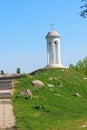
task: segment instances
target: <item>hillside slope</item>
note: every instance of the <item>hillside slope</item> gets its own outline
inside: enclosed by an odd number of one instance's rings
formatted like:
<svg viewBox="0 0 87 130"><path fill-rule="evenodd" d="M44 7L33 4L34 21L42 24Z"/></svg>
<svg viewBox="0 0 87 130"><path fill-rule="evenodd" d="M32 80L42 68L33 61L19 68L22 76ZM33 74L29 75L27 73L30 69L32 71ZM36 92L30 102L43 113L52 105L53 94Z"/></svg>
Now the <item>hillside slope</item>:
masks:
<svg viewBox="0 0 87 130"><path fill-rule="evenodd" d="M70 70L66 69L48 69L46 70L40 70L35 73L36 74L31 76L27 75L26 74L23 78L14 81L15 86L15 90L16 90L12 98L13 102L14 110L16 116L17 126L18 130L80 130L87 129L87 80L85 76L75 71ZM30 89L31 90L33 95L32 99L28 99L25 97L21 97L20 94L21 90L22 91L26 89ZM31 82L33 79L40 80L44 83L44 87L40 88L38 88L32 85ZM49 87L49 84L54 85Z"/></svg>

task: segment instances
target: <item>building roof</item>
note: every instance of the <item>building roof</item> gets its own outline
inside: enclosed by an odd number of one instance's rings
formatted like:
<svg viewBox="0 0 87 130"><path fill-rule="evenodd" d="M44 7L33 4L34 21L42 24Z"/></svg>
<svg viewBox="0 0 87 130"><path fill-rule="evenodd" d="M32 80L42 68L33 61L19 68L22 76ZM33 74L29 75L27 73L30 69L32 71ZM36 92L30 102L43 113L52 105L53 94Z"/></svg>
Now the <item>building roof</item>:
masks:
<svg viewBox="0 0 87 130"><path fill-rule="evenodd" d="M61 36L58 34L59 33L54 30L51 30L50 33L49 31L46 37L46 38L50 36L54 36L59 37Z"/></svg>

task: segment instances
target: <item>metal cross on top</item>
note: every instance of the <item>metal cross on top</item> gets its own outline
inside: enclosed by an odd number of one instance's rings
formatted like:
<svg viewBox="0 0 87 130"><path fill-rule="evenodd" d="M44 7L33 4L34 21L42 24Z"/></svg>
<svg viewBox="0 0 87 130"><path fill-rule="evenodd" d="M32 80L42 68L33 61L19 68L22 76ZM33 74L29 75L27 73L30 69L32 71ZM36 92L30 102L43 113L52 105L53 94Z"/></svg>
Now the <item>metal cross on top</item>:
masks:
<svg viewBox="0 0 87 130"><path fill-rule="evenodd" d="M51 27L51 29L54 30L54 26L55 26L52 22Z"/></svg>

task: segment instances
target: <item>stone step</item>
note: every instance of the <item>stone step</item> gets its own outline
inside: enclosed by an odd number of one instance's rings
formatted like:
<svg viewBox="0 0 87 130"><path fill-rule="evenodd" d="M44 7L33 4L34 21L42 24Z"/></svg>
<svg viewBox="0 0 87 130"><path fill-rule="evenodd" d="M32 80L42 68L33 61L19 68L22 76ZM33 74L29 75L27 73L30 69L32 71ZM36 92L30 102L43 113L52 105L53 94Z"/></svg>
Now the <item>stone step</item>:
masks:
<svg viewBox="0 0 87 130"><path fill-rule="evenodd" d="M9 87L5 86L7 87L3 86L5 87L0 87L0 90L7 90L12 88L13 87Z"/></svg>
<svg viewBox="0 0 87 130"><path fill-rule="evenodd" d="M12 80L0 80L0 90L5 90L13 88L12 87Z"/></svg>
<svg viewBox="0 0 87 130"><path fill-rule="evenodd" d="M4 99L11 98L11 93L9 92L7 93L0 93L0 99Z"/></svg>
<svg viewBox="0 0 87 130"><path fill-rule="evenodd" d="M17 130L16 126L14 124L14 126L10 128L6 127L0 128L0 130Z"/></svg>
<svg viewBox="0 0 87 130"><path fill-rule="evenodd" d="M10 99L0 99L0 104L4 103L5 104L12 104L12 100Z"/></svg>

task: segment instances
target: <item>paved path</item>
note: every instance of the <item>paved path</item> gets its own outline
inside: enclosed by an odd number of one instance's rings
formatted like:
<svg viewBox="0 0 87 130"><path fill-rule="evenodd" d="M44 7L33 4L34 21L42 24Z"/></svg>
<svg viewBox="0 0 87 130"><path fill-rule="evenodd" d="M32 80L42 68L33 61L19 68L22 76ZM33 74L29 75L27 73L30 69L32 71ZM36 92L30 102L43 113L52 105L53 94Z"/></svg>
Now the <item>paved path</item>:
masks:
<svg viewBox="0 0 87 130"><path fill-rule="evenodd" d="M3 87L3 91L1 88L0 93L0 130L15 130L16 129L15 118L13 111L12 103L11 98L11 89L12 91L11 86L10 87L9 85L10 89L8 88L7 90L7 86L1 86ZM3 83L2 85L4 85Z"/></svg>

